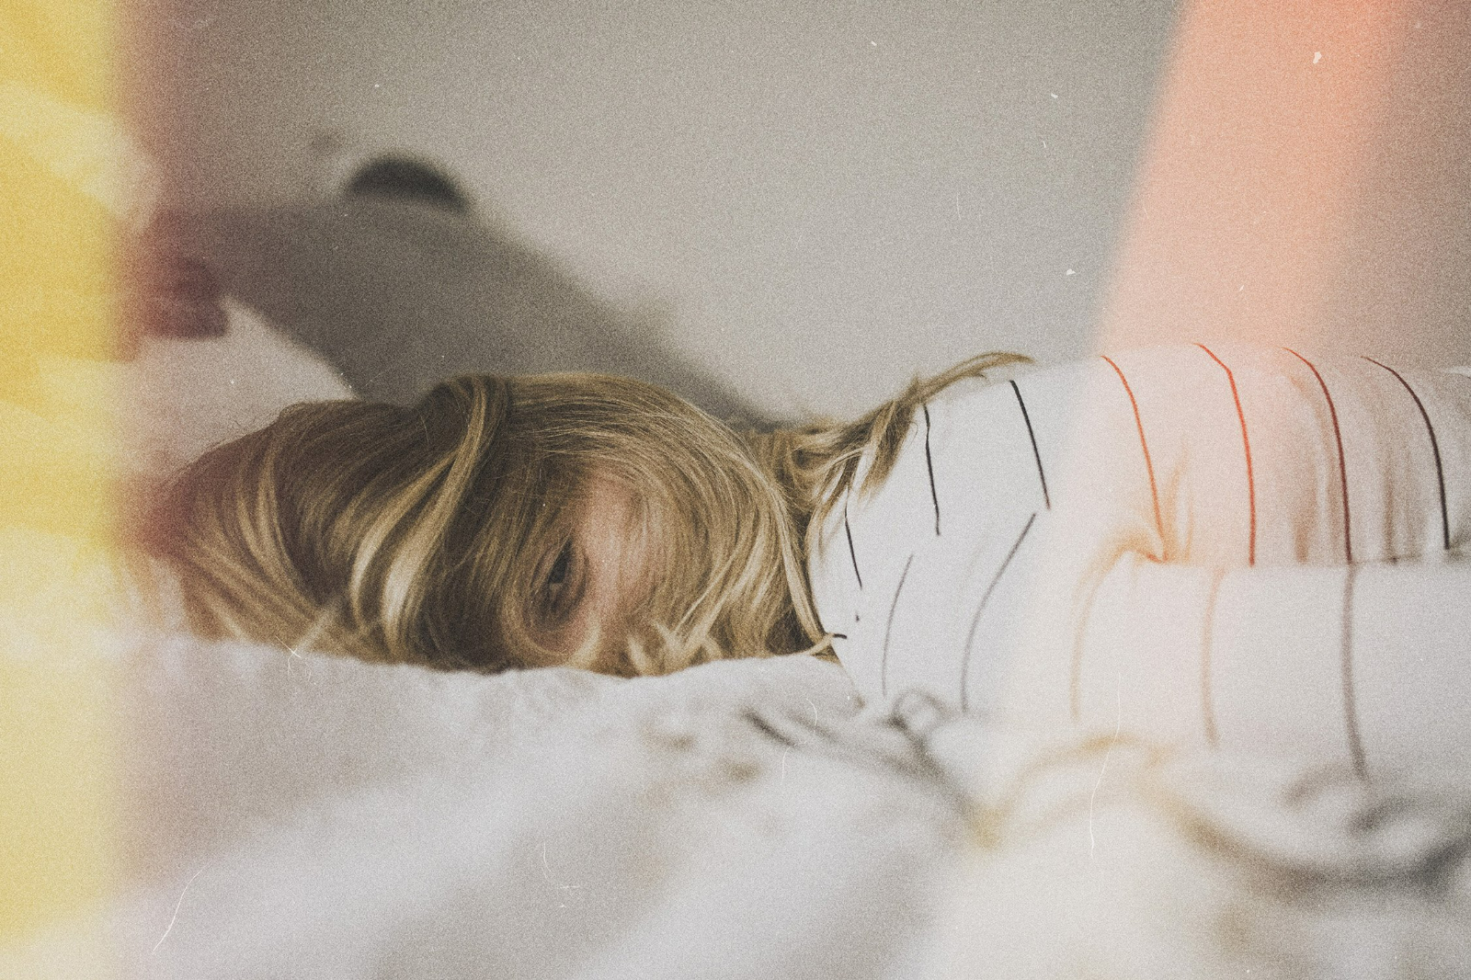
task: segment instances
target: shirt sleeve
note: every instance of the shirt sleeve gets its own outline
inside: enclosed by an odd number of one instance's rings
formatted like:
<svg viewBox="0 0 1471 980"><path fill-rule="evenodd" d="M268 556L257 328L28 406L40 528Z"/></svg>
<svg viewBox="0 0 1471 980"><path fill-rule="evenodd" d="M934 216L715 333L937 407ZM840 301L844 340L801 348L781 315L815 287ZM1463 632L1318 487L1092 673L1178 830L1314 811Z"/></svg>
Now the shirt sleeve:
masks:
<svg viewBox="0 0 1471 980"><path fill-rule="evenodd" d="M1067 714L1073 723L1097 729L1125 731L1172 744L1317 758L1350 764L1364 774L1394 762L1438 760L1453 765L1471 751L1471 561L1226 569L1155 563L1132 556L1118 563L1100 586L1074 657L1054 659L1051 671L1016 671L1007 706L1015 717Z"/></svg>

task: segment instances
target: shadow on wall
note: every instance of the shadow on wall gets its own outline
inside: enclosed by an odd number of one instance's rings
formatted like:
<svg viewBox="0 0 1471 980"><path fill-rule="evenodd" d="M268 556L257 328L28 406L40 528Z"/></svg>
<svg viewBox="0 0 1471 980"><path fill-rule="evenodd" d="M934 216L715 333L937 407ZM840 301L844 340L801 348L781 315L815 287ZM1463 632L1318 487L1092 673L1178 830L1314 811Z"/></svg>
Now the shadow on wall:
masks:
<svg viewBox="0 0 1471 980"><path fill-rule="evenodd" d="M262 312L286 332L332 361L364 399L409 403L440 379L464 373L527 374L561 371L595 371L637 377L669 388L721 418L739 425L764 425L770 421L726 384L661 343L655 329L600 299L548 258L477 217L468 198L450 178L426 164L403 158L379 158L358 169L338 198L315 203L258 209L171 214L161 220L161 234L175 250L202 259L218 276L225 290Z"/></svg>

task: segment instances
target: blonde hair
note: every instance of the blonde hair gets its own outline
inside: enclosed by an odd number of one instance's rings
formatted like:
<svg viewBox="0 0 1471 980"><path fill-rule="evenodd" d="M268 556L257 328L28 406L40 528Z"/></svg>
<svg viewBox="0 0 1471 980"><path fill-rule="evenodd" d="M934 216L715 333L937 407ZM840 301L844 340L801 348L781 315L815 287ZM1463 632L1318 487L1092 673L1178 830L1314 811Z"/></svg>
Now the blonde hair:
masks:
<svg viewBox="0 0 1471 980"><path fill-rule="evenodd" d="M806 582L806 541L840 491L852 483L863 453L875 453L865 485L877 485L892 466L915 409L944 386L1022 357L991 353L921 382L860 420L741 436L688 403L653 385L619 377L579 374L510 378L467 376L440 383L413 407L348 401L294 405L266 428L210 451L180 475L154 523L153 544L177 570L191 627L202 634L301 646L377 661L494 670L562 659L540 645L528 617L546 558L568 540L570 518L591 478L607 475L627 487L660 560L619 664L599 668L625 674L660 673L719 658L789 653L825 645Z"/></svg>
<svg viewBox="0 0 1471 980"><path fill-rule="evenodd" d="M990 351L971 358L935 376L914 379L902 393L858 419L848 423L822 422L751 437L751 444L764 469L783 491L792 523L803 532L803 557L812 553L831 507L844 492L851 490L862 495L881 485L894 467L916 410L943 390L961 380L985 377L985 372L1032 362L1024 355ZM871 461L860 484L855 487L860 462L867 456Z"/></svg>
<svg viewBox="0 0 1471 980"><path fill-rule="evenodd" d="M566 539L570 512L591 474L606 473L628 485L664 558L637 616L647 629L630 638L622 673L657 673L727 656L784 653L808 647L821 633L806 593L800 550L780 494L734 432L662 388L598 374L508 378L469 376L444 382L413 407L357 402L313 403L290 408L269 426L208 453L180 475L155 526L157 547L178 570L191 627L201 633L312 647L371 660L493 670L548 660L528 621L538 565Z"/></svg>

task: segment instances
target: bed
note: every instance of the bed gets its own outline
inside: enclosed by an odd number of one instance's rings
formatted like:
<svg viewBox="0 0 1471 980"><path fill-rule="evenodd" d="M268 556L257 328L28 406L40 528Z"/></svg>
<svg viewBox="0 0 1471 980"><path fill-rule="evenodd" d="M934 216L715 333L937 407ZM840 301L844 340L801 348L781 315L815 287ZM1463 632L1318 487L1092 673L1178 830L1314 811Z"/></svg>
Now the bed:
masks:
<svg viewBox="0 0 1471 980"><path fill-rule="evenodd" d="M884 714L864 714L839 667L806 658L709 664L669 678L628 681L557 669L485 677L372 666L312 654L159 635L118 640L124 704L126 885L113 900L0 953L0 975L19 977L898 977L1461 976L1471 957L1471 790L1460 773L1435 778L1405 767L1365 784L1346 766L1173 752L1112 730L1038 740L941 713L921 699Z"/></svg>
<svg viewBox="0 0 1471 980"><path fill-rule="evenodd" d="M1192 743L1120 710L1088 712L1075 724L1041 727L964 715L918 689L865 702L839 666L806 656L713 663L663 678L626 680L555 668L487 676L372 665L298 649L199 640L170 618L166 574L156 574L151 617L119 619L76 663L59 659L47 669L107 672L119 712L119 841L126 860L113 895L0 948L0 977L320 978L495 977L536 978L1460 977L1471 963L1471 787L1457 746L1436 759L1386 758L1366 780L1336 744ZM287 399L346 394L330 368L275 336L267 322L236 304L226 339L302 363L289 390L258 389L245 352L233 389L252 388L251 413L235 402L217 427L185 439L165 398L135 420L135 481L144 488L176 461ZM195 369L170 339L128 368L140 387Z"/></svg>

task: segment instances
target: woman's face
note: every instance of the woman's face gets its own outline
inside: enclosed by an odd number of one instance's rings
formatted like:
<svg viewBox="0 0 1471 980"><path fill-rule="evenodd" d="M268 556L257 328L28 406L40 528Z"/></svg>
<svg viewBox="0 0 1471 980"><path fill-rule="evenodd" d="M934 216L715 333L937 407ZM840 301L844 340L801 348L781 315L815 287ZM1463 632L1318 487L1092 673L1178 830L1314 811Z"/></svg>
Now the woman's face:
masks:
<svg viewBox="0 0 1471 980"><path fill-rule="evenodd" d="M624 654L636 608L647 598L651 587L651 559L649 537L633 494L625 484L606 474L595 473L588 481L580 501L572 508L568 537L561 547L542 557L536 573L528 619L535 642L555 654L544 662L528 663L528 667L565 665L576 656L577 665L603 673L633 674Z"/></svg>

